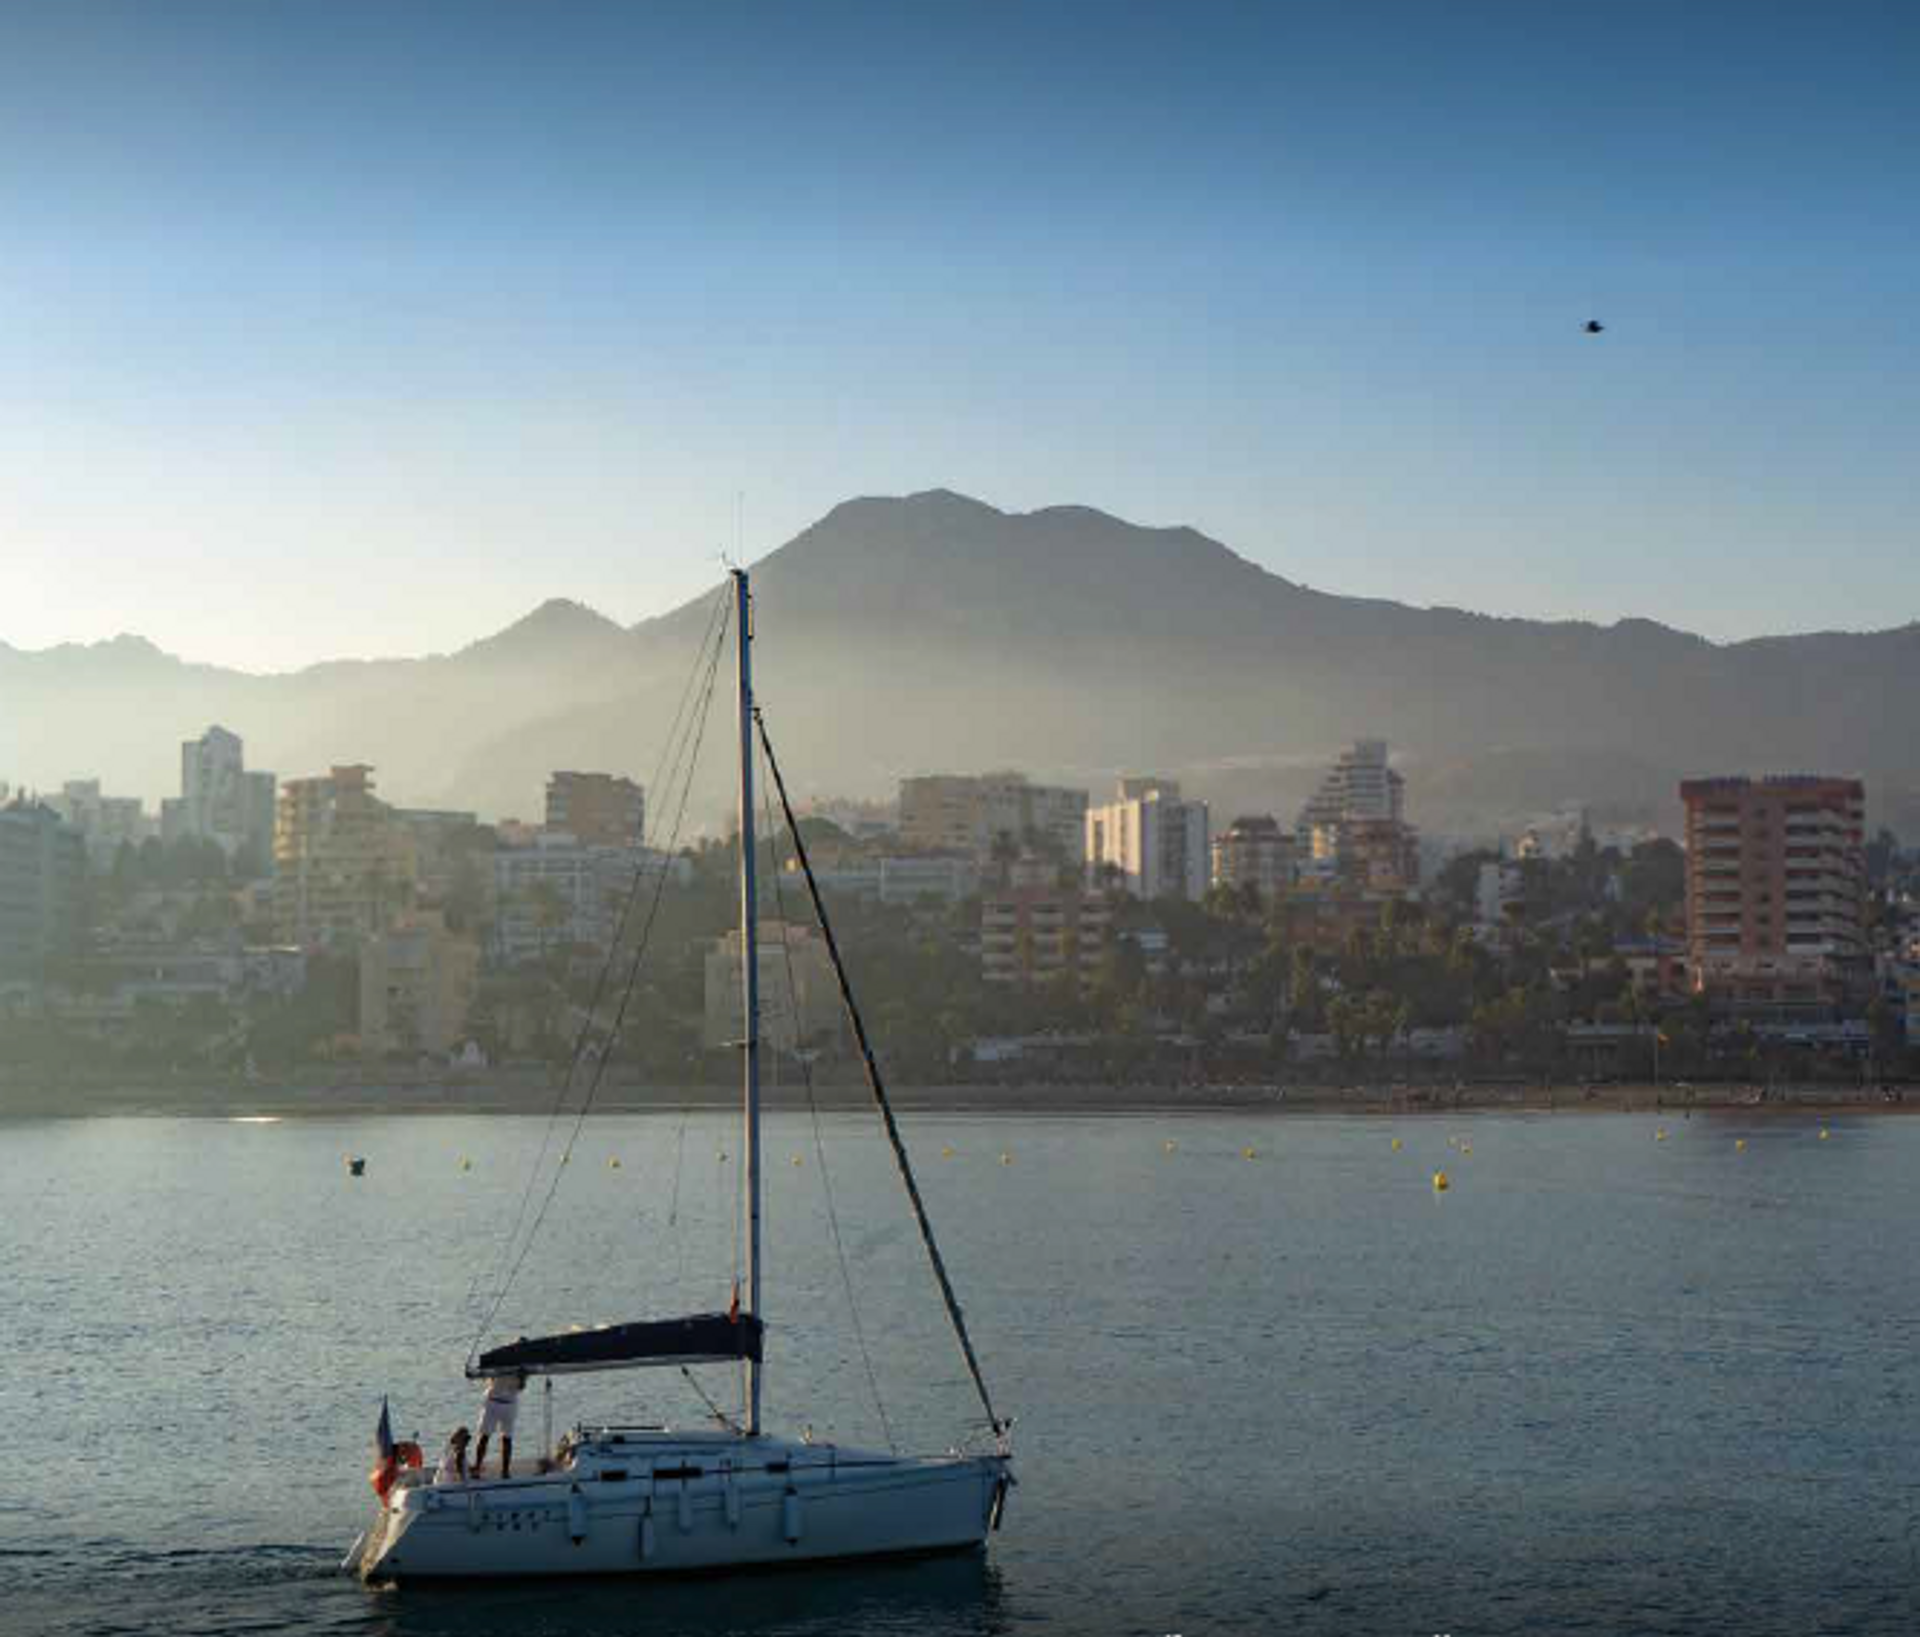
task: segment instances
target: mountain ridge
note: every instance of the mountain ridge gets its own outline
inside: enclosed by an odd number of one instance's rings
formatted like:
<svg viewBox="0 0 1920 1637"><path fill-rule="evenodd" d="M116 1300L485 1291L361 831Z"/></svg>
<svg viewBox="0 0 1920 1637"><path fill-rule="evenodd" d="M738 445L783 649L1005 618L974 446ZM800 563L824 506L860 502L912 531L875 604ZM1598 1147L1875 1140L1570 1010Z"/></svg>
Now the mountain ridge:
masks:
<svg viewBox="0 0 1920 1637"><path fill-rule="evenodd" d="M1601 770L1633 785L1642 805L1682 772L1817 764L1874 775L1887 790L1920 785L1920 756L1908 745L1898 704L1920 684L1920 624L1715 641L1647 619L1546 621L1322 592L1265 569L1191 527L1138 525L1084 505L1007 512L947 489L904 497L858 496L841 503L754 565L762 693L805 791L883 794L902 773L1012 765L1097 786L1111 773L1144 767L1183 775L1199 789L1284 806L1297 775L1356 735L1385 736L1448 823L1531 803L1608 799ZM110 790L154 797L177 777L177 743L219 719L249 740L249 763L297 776L339 761L372 761L395 800L503 815L536 811L546 770L588 764L646 777L719 588L627 626L573 599L551 598L509 625L445 654L319 664L263 676L180 660L135 637L35 652L1 647L0 778L45 786L98 773Z"/></svg>
<svg viewBox="0 0 1920 1637"><path fill-rule="evenodd" d="M801 533L761 558L754 569L840 520L868 508L916 507L924 503L955 506L1000 520L1084 519L1158 537L1182 537L1302 596L1409 612L1531 627L1580 629L1613 634L1644 630L1724 652L1755 645L1899 637L1920 634L1920 617L1885 626L1765 633L1733 639L1715 639L1646 615L1628 614L1606 622L1582 616L1547 618L1465 607L1449 603L1420 604L1311 586L1257 563L1189 525L1141 525L1098 508L1074 503L1053 504L1024 512L1006 511L947 488L934 488L900 496L864 495L840 502ZM92 655L135 656L250 678L291 678L326 667L401 664L460 658L507 639L642 631L704 602L705 595L625 625L588 603L562 596L549 597L507 624L449 649L407 654L326 657L286 671L243 670L168 650L139 632L123 632L93 640L68 640L38 648L20 647L0 636L0 659L74 661Z"/></svg>

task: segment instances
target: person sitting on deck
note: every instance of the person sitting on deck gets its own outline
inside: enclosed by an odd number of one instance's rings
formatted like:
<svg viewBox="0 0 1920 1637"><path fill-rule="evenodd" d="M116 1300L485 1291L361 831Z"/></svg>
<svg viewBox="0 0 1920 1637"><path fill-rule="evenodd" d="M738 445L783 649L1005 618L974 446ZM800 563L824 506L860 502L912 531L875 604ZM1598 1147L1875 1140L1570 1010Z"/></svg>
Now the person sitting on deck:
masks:
<svg viewBox="0 0 1920 1637"><path fill-rule="evenodd" d="M574 1456L573 1435L563 1434L550 1456L538 1458L535 1469L542 1476L572 1467Z"/></svg>
<svg viewBox="0 0 1920 1637"><path fill-rule="evenodd" d="M491 1435L498 1430L501 1442L500 1477L504 1480L511 1476L512 1436L521 1393L527 1382L526 1372L516 1370L489 1378L478 1427L478 1443L472 1468L473 1476L478 1477L483 1469Z"/></svg>
<svg viewBox="0 0 1920 1637"><path fill-rule="evenodd" d="M436 1486L467 1482L469 1475L467 1457L467 1450L471 1435L465 1426L458 1426L450 1436L446 1450L436 1470L433 1481Z"/></svg>

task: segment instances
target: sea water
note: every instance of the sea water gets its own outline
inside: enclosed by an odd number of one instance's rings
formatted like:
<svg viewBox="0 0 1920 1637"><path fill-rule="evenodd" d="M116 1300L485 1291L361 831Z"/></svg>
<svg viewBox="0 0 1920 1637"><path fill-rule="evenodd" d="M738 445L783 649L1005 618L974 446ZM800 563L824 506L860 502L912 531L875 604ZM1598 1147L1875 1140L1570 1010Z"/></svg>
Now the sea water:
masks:
<svg viewBox="0 0 1920 1637"><path fill-rule="evenodd" d="M1014 1416L1019 1485L986 1555L709 1580L365 1589L335 1567L374 1507L366 1477L380 1404L429 1454L479 1406L460 1370L472 1340L725 1307L740 1260L737 1120L671 1113L587 1121L561 1167L571 1120L443 1117L263 1122L140 1119L0 1124L0 1629L11 1634L317 1632L388 1634L1042 1633L1911 1633L1920 1630L1920 1121L1736 1116L1542 1115L1403 1120L1201 1115L914 1117L912 1152L999 1409ZM971 1435L979 1417L881 1138L867 1118L775 1118L765 1139L769 1427L845 1443L940 1450ZM564 1380L551 1405L556 1431L577 1420L706 1422L710 1410L675 1370ZM516 1461L537 1453L547 1407L536 1385L522 1407ZM701 1383L723 1411L738 1402L732 1375L706 1369Z"/></svg>

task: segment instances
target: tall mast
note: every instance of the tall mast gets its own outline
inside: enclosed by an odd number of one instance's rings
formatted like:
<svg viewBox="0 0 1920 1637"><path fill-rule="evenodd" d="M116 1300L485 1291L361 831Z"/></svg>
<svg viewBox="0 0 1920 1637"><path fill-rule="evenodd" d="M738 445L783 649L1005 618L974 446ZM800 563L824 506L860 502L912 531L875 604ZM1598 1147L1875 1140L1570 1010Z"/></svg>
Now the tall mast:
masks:
<svg viewBox="0 0 1920 1637"><path fill-rule="evenodd" d="M742 977L744 1024L744 1139L746 1238L746 1310L757 1319L761 1314L760 1032L757 908L755 878L755 813L753 789L753 709L751 671L751 602L747 571L735 568L731 572L735 582L740 756L740 802ZM762 1362L754 1357L746 1362L747 1433L756 1437L761 1431Z"/></svg>

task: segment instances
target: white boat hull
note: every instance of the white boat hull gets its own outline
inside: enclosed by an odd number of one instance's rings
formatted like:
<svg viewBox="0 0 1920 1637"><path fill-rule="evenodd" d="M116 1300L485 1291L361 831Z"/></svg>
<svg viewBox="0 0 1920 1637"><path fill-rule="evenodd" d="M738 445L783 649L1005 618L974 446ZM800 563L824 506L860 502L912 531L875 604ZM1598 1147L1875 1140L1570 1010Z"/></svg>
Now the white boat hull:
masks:
<svg viewBox="0 0 1920 1637"><path fill-rule="evenodd" d="M986 1541L1010 1476L1004 1456L900 1457L775 1440L644 1434L600 1436L583 1446L571 1468L521 1479L440 1486L413 1484L395 1488L360 1550L359 1572L368 1580L570 1575L664 1574L976 1548Z"/></svg>

